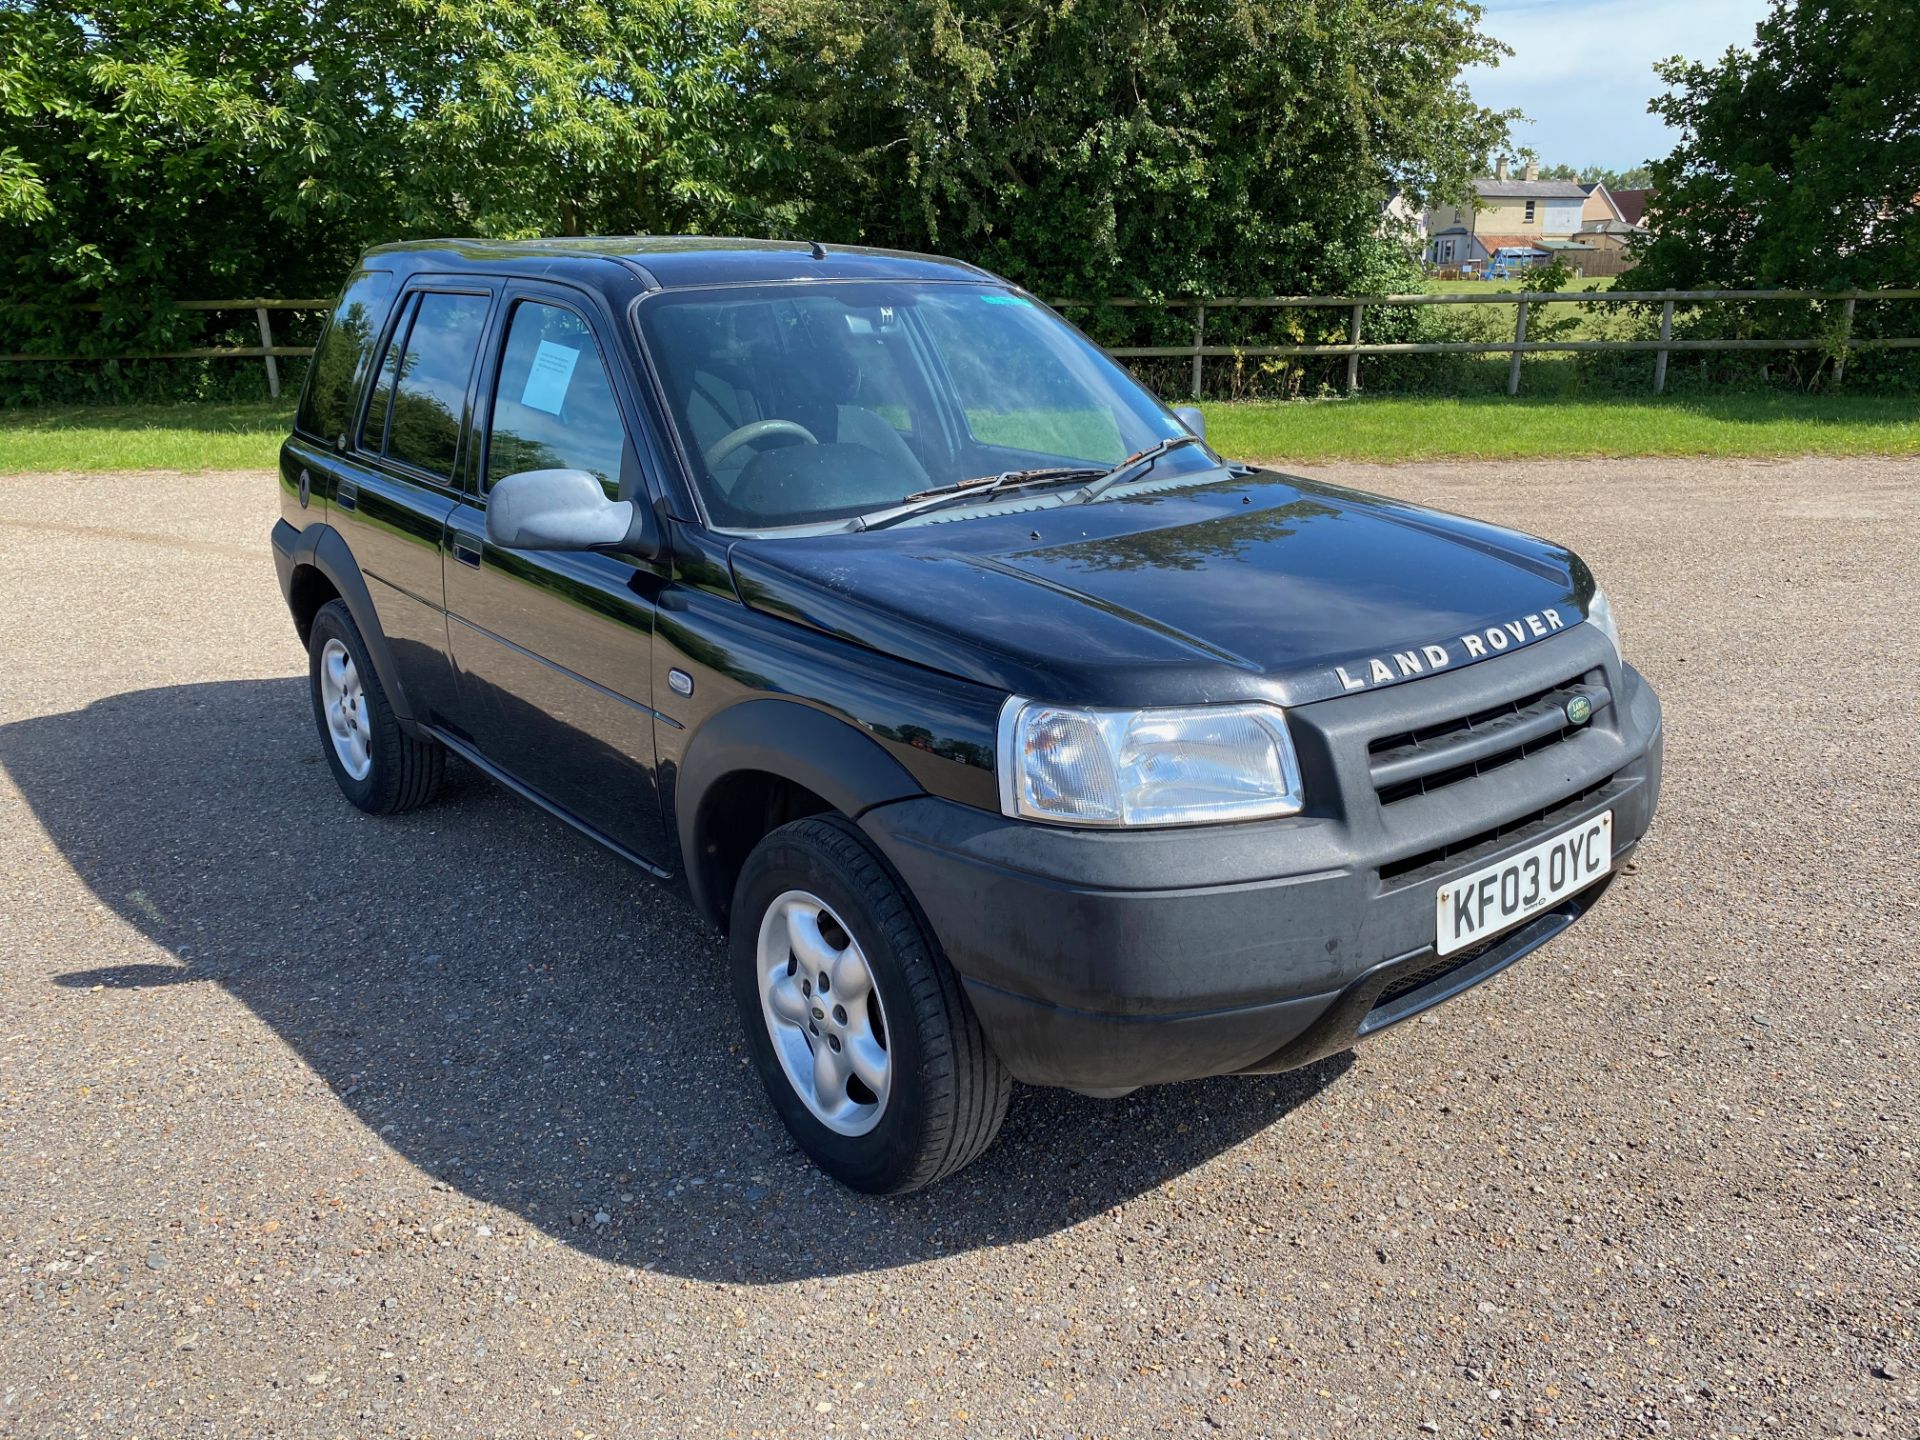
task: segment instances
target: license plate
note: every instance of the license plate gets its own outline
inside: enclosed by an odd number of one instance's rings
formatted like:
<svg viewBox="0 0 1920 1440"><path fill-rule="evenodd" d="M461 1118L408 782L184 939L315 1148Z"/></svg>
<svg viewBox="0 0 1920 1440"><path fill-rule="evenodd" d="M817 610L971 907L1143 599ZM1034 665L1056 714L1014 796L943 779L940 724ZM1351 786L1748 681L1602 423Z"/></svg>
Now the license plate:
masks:
<svg viewBox="0 0 1920 1440"><path fill-rule="evenodd" d="M1490 866L1439 886L1437 893L1437 953L1444 956L1504 930L1552 906L1610 871L1612 850L1612 816L1610 810Z"/></svg>

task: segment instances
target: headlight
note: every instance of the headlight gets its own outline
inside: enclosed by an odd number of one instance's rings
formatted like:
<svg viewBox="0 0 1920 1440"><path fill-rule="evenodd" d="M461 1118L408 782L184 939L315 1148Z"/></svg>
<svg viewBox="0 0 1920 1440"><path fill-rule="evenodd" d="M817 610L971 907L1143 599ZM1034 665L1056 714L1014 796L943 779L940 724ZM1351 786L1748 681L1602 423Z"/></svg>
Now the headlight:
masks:
<svg viewBox="0 0 1920 1440"><path fill-rule="evenodd" d="M1151 826L1254 819L1296 814L1302 807L1300 770L1282 710L1262 703L1138 710L1074 708L1048 705L1011 697L1001 711L997 763L1004 814L1076 826Z"/></svg>
<svg viewBox="0 0 1920 1440"><path fill-rule="evenodd" d="M1619 634L1610 603L1604 591L1596 587L1589 602L1587 614L1587 621L1599 628L1612 644L1618 656L1623 657Z"/></svg>

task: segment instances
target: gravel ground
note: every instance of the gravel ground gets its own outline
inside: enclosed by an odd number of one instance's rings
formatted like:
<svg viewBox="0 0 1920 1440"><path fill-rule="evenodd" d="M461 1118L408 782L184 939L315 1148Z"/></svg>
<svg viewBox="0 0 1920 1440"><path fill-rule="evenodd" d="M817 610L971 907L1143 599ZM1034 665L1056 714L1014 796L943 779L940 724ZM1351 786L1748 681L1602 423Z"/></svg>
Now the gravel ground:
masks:
<svg viewBox="0 0 1920 1440"><path fill-rule="evenodd" d="M1915 850L1920 847L1919 465L1828 461L1328 468L1339 479L1554 535L1584 552L1614 594L1629 652L1662 690L1669 722L1665 806L1634 867L1590 920L1504 976L1358 1052L1293 1076L1172 1087L1113 1102L1023 1090L996 1149L946 1186L894 1203L851 1196L816 1174L788 1142L745 1066L712 938L681 901L469 771L427 812L372 822L338 799L311 730L299 655L264 544L274 500L264 476L6 477L0 496L0 1432L23 1435L654 1436L934 1432L974 1435L1920 1436L1920 1201Z"/></svg>

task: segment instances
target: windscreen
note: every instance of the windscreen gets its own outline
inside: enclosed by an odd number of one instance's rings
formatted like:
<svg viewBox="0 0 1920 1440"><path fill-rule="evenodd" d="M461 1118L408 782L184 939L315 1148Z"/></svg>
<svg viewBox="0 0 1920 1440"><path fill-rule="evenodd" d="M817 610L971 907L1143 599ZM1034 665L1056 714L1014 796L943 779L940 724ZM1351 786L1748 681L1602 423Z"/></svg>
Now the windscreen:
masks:
<svg viewBox="0 0 1920 1440"><path fill-rule="evenodd" d="M1105 468L1183 431L1171 414L1077 331L1028 298L990 284L821 282L661 293L643 300L636 314L710 517L720 527L756 530L829 521L873 512L925 491L1007 471L1052 467ZM1197 447L1168 455L1157 474L1212 468Z"/></svg>

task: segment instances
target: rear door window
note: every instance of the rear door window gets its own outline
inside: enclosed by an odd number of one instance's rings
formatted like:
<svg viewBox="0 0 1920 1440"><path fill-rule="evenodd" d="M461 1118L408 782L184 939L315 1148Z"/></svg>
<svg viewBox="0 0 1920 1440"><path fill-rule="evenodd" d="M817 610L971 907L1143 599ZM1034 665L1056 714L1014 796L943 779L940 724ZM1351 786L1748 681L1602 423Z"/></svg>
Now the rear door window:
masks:
<svg viewBox="0 0 1920 1440"><path fill-rule="evenodd" d="M362 431L361 448L375 453L383 453L394 384L419 299L418 295L409 297L395 326L374 382Z"/></svg>
<svg viewBox="0 0 1920 1440"><path fill-rule="evenodd" d="M608 374L590 327L578 313L558 305L523 299L511 313L491 415L486 478L488 488L510 474L539 469L579 469L596 475L611 498L617 496L627 439Z"/></svg>
<svg viewBox="0 0 1920 1440"><path fill-rule="evenodd" d="M418 298L391 380L392 400L385 436L385 452L391 459L442 479L451 477L466 416L467 394L491 302L488 295L423 292Z"/></svg>

